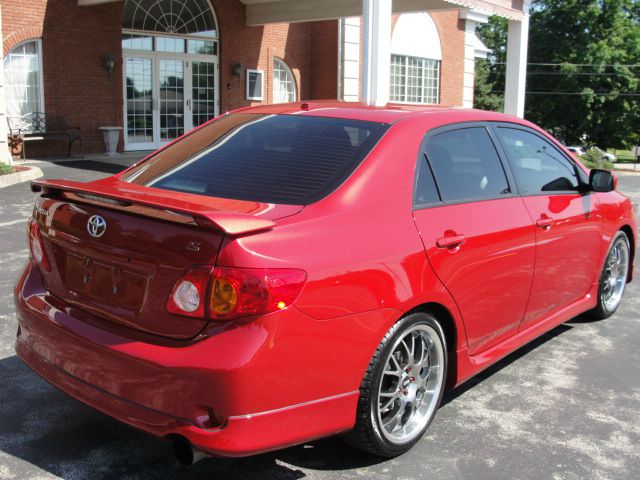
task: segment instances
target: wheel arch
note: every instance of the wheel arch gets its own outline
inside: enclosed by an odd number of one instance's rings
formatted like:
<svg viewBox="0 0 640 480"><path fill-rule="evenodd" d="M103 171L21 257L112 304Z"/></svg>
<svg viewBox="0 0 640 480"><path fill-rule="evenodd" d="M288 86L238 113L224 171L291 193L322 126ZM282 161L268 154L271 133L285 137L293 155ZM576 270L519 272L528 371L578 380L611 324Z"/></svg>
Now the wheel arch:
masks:
<svg viewBox="0 0 640 480"><path fill-rule="evenodd" d="M457 331L454 318L450 311L446 307L439 303L435 302L429 302L418 305L409 311L403 314L401 318L411 314L420 312L429 313L436 317L440 324L444 332L448 352L455 352L458 344Z"/></svg>
<svg viewBox="0 0 640 480"><path fill-rule="evenodd" d="M632 227L626 224L621 226L620 230L626 235L629 242L630 250L630 267L628 271L628 275L627 282L630 282L632 280L633 272L633 267L635 258L636 248L634 235Z"/></svg>
<svg viewBox="0 0 640 480"><path fill-rule="evenodd" d="M448 356L448 365L447 378L445 388L451 388L457 384L457 351L461 342L464 338L460 339L460 335L464 335L464 332L460 332L456 324L456 320L450 310L445 306L437 302L426 302L414 307L399 318L415 313L422 312L431 314L437 319L444 333Z"/></svg>
<svg viewBox="0 0 640 480"><path fill-rule="evenodd" d="M635 257L635 240L633 230L631 226L627 224L625 224L620 227L621 232L622 231L626 234L630 244L632 258Z"/></svg>

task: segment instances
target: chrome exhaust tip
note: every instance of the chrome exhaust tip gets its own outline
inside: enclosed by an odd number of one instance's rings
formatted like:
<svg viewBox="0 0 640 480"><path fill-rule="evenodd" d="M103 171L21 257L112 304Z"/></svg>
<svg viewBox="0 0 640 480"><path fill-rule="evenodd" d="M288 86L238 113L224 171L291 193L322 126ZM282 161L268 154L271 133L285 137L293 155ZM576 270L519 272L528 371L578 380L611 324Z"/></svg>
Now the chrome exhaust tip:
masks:
<svg viewBox="0 0 640 480"><path fill-rule="evenodd" d="M209 455L193 447L189 441L182 437L175 437L173 440L173 448L176 459L183 465L191 465L204 458L209 456Z"/></svg>

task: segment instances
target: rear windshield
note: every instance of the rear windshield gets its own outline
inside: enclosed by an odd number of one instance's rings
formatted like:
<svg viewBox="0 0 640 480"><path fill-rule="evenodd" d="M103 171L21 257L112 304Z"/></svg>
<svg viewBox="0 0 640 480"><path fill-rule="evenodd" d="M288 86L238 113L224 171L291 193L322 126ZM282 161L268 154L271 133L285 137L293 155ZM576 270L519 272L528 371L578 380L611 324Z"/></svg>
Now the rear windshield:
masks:
<svg viewBox="0 0 640 480"><path fill-rule="evenodd" d="M183 138L127 172L124 181L156 188L224 198L271 203L305 205L321 199L337 188L357 167L390 126L386 124L335 118L292 115L239 114L226 115Z"/></svg>

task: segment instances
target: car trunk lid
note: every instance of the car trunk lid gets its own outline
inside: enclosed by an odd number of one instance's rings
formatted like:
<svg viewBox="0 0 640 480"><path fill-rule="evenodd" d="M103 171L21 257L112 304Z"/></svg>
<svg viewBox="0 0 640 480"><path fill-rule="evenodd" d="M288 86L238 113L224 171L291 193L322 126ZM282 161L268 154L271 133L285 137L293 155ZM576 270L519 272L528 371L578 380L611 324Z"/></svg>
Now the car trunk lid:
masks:
<svg viewBox="0 0 640 480"><path fill-rule="evenodd" d="M113 178L85 184L67 181L42 181L32 183L32 190L42 192L36 203L34 217L38 222L46 252L52 267L50 272L42 272L47 288L53 295L106 321L147 333L175 339L189 339L199 334L207 324L207 320L170 314L166 309L167 301L177 283L192 265L214 265L223 237L252 234L274 227L276 219L296 213L301 207L242 202L167 191L127 184Z"/></svg>

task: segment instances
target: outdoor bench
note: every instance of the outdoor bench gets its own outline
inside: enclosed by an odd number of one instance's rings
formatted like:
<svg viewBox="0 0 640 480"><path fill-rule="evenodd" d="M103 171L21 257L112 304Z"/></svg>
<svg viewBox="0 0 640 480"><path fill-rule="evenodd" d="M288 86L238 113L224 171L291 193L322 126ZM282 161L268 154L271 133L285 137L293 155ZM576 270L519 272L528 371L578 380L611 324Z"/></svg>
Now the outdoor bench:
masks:
<svg viewBox="0 0 640 480"><path fill-rule="evenodd" d="M41 141L49 139L58 138L66 140L67 144L67 158L71 153L71 147L77 140L82 147L81 129L78 127L69 127L67 121L62 117L48 116L40 112L33 112L20 117L7 117L9 132L9 147L12 149L22 145L22 158L26 159L26 143L32 141Z"/></svg>

